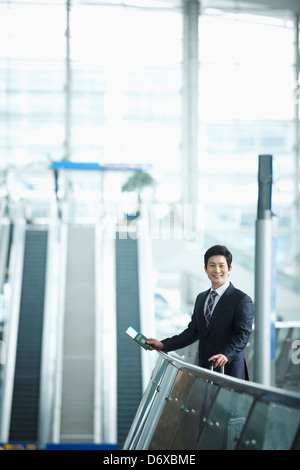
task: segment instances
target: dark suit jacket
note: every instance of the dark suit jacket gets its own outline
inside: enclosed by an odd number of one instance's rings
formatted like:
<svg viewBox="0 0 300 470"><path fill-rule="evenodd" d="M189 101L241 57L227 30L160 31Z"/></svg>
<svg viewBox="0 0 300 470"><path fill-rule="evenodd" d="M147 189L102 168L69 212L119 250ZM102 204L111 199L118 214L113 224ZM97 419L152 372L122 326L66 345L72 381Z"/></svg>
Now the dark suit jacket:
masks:
<svg viewBox="0 0 300 470"><path fill-rule="evenodd" d="M210 290L201 293L197 296L192 317L187 329L178 335L162 340L166 351L171 351L185 347L199 340L199 366L209 368L210 364L208 360L212 355L223 354L227 357L228 361L225 366L225 374L243 379L248 379L247 369L244 358L244 349L247 343L252 330L253 314L253 304L251 298L243 292L237 289L231 283L219 300L214 310L208 327L206 327L204 315L204 306L205 300Z"/></svg>

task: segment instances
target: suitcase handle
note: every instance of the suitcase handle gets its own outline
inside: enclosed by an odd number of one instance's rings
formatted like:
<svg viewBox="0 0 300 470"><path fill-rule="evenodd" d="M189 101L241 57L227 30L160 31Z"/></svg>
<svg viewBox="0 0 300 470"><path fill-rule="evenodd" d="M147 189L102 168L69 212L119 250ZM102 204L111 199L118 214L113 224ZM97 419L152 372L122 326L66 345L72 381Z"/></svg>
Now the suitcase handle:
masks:
<svg viewBox="0 0 300 470"><path fill-rule="evenodd" d="M215 358L214 360L210 361L211 362L210 366L210 370L214 371L212 370L214 370L214 366L216 362ZM221 366L221 374L224 374L224 366L225 365Z"/></svg>

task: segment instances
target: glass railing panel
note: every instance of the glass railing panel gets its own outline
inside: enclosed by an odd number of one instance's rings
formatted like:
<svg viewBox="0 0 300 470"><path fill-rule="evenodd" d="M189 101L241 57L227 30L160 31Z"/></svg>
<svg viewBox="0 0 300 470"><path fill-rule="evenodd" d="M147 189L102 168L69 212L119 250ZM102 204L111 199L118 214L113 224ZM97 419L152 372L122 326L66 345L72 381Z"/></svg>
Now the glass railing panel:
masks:
<svg viewBox="0 0 300 470"><path fill-rule="evenodd" d="M185 403L182 404L180 412L180 418L171 444L169 448L175 450L195 449L200 436L205 426L206 421L218 390L218 387L209 381L197 378L193 384L190 392Z"/></svg>
<svg viewBox="0 0 300 470"><path fill-rule="evenodd" d="M225 389L220 389L212 408L211 411L206 420L205 427L200 437L197 447L197 449L221 450L222 449L231 450L235 449L244 427L253 402L253 397L245 394L240 394L231 390Z"/></svg>
<svg viewBox="0 0 300 470"><path fill-rule="evenodd" d="M300 419L300 410L295 409L276 403L269 403L257 401L252 412L238 447L239 449L254 450L289 450L292 446L298 430Z"/></svg>
<svg viewBox="0 0 300 470"><path fill-rule="evenodd" d="M166 399L169 395L178 374L178 368L166 361L163 361L163 368L161 378L155 390L152 387L153 398L147 410L147 415L145 420L143 419L139 427L139 434L138 438L134 437L130 446L131 449L141 450L149 447L153 436L156 431L157 427L166 404ZM139 410L138 413L143 411ZM149 395L148 399L150 399Z"/></svg>
<svg viewBox="0 0 300 470"><path fill-rule="evenodd" d="M159 420L156 430L153 435L149 448L151 450L161 450L168 449L173 439L181 413L181 408L184 404L195 379L193 375L189 374L184 370L179 370L176 378L168 396L165 399L165 405Z"/></svg>

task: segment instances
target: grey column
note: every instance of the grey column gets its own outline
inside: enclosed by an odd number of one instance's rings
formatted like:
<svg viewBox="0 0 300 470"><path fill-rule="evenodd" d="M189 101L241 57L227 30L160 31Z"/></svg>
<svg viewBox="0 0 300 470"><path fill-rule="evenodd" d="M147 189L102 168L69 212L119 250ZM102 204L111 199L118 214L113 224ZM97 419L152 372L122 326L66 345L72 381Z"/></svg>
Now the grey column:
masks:
<svg viewBox="0 0 300 470"><path fill-rule="evenodd" d="M199 0L184 0L183 3L183 133L182 144L183 148L182 155L183 181L182 199L184 204L190 204L191 213L189 230L196 231L197 190L198 170L198 25L200 5Z"/></svg>
<svg viewBox="0 0 300 470"><path fill-rule="evenodd" d="M272 155L259 155L259 171L258 180L259 186L258 205L256 225L255 266L255 330L254 353L254 381L268 386L271 385L271 316L272 276Z"/></svg>

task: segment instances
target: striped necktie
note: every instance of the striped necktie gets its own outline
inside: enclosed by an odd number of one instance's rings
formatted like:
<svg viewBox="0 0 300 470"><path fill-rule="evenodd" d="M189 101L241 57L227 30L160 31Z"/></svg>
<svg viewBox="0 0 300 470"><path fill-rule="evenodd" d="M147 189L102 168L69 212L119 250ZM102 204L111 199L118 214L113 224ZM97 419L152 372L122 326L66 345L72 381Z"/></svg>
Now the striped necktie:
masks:
<svg viewBox="0 0 300 470"><path fill-rule="evenodd" d="M204 314L206 322L206 326L208 326L210 320L212 315L212 311L215 299L216 296L218 295L216 291L212 290L209 297L206 309Z"/></svg>

